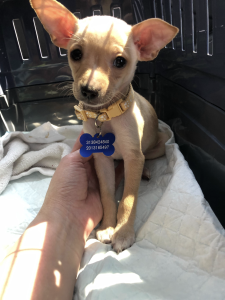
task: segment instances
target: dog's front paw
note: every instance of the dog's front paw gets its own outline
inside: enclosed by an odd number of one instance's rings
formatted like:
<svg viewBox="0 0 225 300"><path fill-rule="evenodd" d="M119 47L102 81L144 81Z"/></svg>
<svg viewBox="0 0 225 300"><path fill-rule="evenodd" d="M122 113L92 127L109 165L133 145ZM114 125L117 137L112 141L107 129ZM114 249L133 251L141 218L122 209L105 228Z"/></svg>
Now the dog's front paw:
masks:
<svg viewBox="0 0 225 300"><path fill-rule="evenodd" d="M115 231L112 240L112 246L114 251L118 253L117 254L128 248L132 246L135 241L135 233L133 227L126 225L122 225L124 226L117 226L115 229Z"/></svg>
<svg viewBox="0 0 225 300"><path fill-rule="evenodd" d="M96 232L96 236L99 241L106 244L111 243L112 237L114 233L114 229L113 227L109 227L105 229L101 229L101 226Z"/></svg>

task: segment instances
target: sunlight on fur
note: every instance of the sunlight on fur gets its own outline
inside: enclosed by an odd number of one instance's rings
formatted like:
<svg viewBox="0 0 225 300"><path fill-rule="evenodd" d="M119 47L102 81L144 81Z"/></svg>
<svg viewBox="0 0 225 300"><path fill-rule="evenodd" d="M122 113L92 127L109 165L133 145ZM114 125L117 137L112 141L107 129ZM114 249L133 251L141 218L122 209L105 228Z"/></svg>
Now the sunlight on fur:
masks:
<svg viewBox="0 0 225 300"><path fill-rule="evenodd" d="M141 141L143 136L144 123L144 119L141 113L141 111L139 107L138 107L136 103L134 103L133 110L133 114L136 115L136 119L138 127L140 139Z"/></svg>

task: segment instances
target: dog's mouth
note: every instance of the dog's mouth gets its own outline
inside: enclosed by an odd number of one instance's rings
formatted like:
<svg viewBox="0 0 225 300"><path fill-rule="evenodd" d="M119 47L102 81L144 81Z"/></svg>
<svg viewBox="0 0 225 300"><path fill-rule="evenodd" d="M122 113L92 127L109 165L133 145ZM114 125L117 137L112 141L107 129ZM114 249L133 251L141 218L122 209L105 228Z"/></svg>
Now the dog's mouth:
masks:
<svg viewBox="0 0 225 300"><path fill-rule="evenodd" d="M79 92L73 91L74 95L74 96L77 100L83 104L83 109L88 109L94 111L98 111L101 109L107 108L122 98L123 99L125 99L128 93L129 89L128 90L126 94L124 94L117 89L117 91L107 90L104 94L100 91L99 91L92 89L87 90L85 89L80 89Z"/></svg>
<svg viewBox="0 0 225 300"><path fill-rule="evenodd" d="M113 93L109 91L103 96L99 95L97 96L99 97L92 97L94 96L86 97L82 97L82 95L80 92L78 96L77 93L74 93L75 98L80 102L83 104L83 108L86 109L88 109L94 111L99 111L100 109L107 108L114 103L120 99L121 99L121 95L118 94L120 93Z"/></svg>

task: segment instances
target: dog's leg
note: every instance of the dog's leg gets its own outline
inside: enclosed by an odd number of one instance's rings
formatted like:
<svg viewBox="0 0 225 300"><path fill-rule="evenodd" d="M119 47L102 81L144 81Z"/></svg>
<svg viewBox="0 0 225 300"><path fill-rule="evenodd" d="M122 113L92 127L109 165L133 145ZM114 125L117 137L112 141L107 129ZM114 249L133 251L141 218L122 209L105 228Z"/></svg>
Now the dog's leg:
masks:
<svg viewBox="0 0 225 300"><path fill-rule="evenodd" d="M124 159L125 175L125 185L124 190L123 197L119 205L117 216L117 225L113 236L112 243L113 249L118 253L131 246L135 241L134 223L136 212L137 197L145 159L143 154L139 151L131 155L127 155Z"/></svg>
<svg viewBox="0 0 225 300"><path fill-rule="evenodd" d="M121 160L115 170L115 179L116 181L115 183L116 191L121 181L124 177L124 162L122 161ZM149 181L151 179L151 175L150 170L146 167L144 166L142 174L142 180Z"/></svg>
<svg viewBox="0 0 225 300"><path fill-rule="evenodd" d="M145 159L154 159L163 156L165 153L165 143L168 141L169 137L166 133L160 132L158 134L158 142L154 148L152 149L147 149L147 151L145 153Z"/></svg>
<svg viewBox="0 0 225 300"><path fill-rule="evenodd" d="M114 160L110 157L106 157L103 153L99 153L94 155L95 167L96 171L99 181L100 188L101 200L103 207L103 218L100 226L96 231L96 235L98 240L104 243L110 243L116 226L116 213L117 209L115 199L115 177Z"/></svg>

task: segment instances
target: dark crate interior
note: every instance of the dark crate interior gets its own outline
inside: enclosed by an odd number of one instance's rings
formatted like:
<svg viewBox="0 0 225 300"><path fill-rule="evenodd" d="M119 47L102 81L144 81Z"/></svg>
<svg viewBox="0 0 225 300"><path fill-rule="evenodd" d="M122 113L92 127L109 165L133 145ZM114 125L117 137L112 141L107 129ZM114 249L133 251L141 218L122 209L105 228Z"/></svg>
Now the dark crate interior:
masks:
<svg viewBox="0 0 225 300"><path fill-rule="evenodd" d="M149 18L160 18L176 26L181 30L174 40L163 49L155 61L139 63L133 83L134 89L150 101L156 110L159 118L171 126L175 134L176 141L202 189L206 199L210 204L221 223L225 227L225 219L223 215L225 211L225 39L225 0L90 0L61 0L61 2L79 18L95 15L109 15L120 18L132 25ZM68 66L66 51L53 45L49 37L29 4L29 0L0 0L0 137L7 131L30 130L47 121L59 126L70 124L81 124L75 117L73 106L77 103L69 91L72 79L70 70Z"/></svg>

